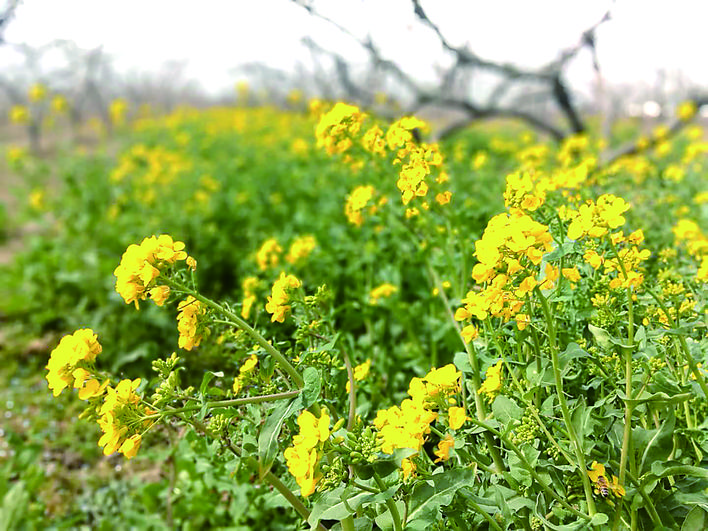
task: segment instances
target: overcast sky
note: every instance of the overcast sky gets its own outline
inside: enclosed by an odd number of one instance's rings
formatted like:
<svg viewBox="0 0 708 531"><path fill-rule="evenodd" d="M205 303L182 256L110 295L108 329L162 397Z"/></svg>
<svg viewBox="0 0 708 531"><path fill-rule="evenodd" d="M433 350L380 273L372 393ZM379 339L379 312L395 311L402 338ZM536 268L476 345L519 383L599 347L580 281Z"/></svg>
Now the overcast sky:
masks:
<svg viewBox="0 0 708 531"><path fill-rule="evenodd" d="M187 74L212 93L231 88L238 77L232 69L245 62L259 61L289 71L298 60L308 64L309 56L299 41L306 34L321 44L359 61L366 57L352 40L321 20L314 19L289 0L135 0L24 0L4 35L8 42L38 46L55 39L70 39L83 49L102 45L120 72L131 69L154 70L167 60L188 60ZM614 17L597 32L598 52L603 73L610 82L653 82L660 67L671 72L681 70L690 81L708 87L708 71L705 54L708 48L708 0L618 0L613 4L606 0L508 0L484 1L423 0L423 7L454 44L469 43L473 51L484 58L531 66L553 60L560 49L576 44L582 31L600 19L610 5ZM369 32L385 56L394 60L423 80L434 77L433 65L449 60L430 30L415 20L409 0L317 0L315 7L362 37ZM572 84L585 88L593 78L588 57L580 57L569 73ZM0 49L0 68L6 68L11 60L10 53Z"/></svg>

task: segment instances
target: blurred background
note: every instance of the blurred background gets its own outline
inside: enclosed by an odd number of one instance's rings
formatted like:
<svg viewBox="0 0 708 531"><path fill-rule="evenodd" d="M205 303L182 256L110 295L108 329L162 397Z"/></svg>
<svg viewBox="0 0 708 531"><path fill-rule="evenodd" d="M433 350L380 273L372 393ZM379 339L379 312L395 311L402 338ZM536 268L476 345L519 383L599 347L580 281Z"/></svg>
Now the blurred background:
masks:
<svg viewBox="0 0 708 531"><path fill-rule="evenodd" d="M12 107L30 104L32 85L41 84L60 106L66 106L67 120L76 130L81 123L110 129L110 102L120 98L136 113L143 105L164 113L181 104L204 106L233 102L248 85L252 104L265 100L279 105L296 98L318 97L348 100L396 113L417 112L445 125L501 115L520 119L556 137L566 133L556 125L556 118L566 117L572 130L583 129L579 115L601 117L607 129L614 120L627 116L652 119L672 114L678 103L701 94L708 81L700 38L708 12L708 3L685 0L671 4L636 0L598 1L582 0L506 1L486 3L447 0L431 2L413 0L365 1L266 0L259 2L213 0L198 8L192 2L163 0L110 2L34 0L5 2L0 51L0 126L7 139ZM27 123L35 136L52 124ZM51 121L47 113L33 113L30 121Z"/></svg>

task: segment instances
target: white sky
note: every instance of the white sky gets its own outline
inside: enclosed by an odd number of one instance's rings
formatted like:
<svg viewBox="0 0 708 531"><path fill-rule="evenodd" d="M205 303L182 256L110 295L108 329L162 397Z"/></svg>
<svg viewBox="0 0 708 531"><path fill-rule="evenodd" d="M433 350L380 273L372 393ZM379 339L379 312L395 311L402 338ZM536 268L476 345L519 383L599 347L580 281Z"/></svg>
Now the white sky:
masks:
<svg viewBox="0 0 708 531"><path fill-rule="evenodd" d="M212 93L231 88L238 77L232 69L242 63L256 61L290 71L298 60L309 66L309 55L299 41L304 34L356 61L366 56L352 41L322 20L315 19L288 0L86 0L24 0L4 35L7 41L38 46L55 39L69 39L82 48L104 47L118 70L155 70L166 60L188 60L188 73ZM553 60L560 49L576 43L582 31L598 20L610 4L609 0L423 0L423 7L453 43L469 42L474 53L486 58L530 66ZM612 20L600 28L597 37L600 66L610 83L653 82L659 67L672 72L681 70L691 82L708 87L705 53L708 49L708 0L615 0ZM415 20L409 0L316 0L315 7L362 37L369 31L385 56L394 60L420 79L433 79L433 65L449 61L431 31ZM570 72L571 83L584 89L593 77L588 57L580 57ZM5 47L0 50L0 69L11 61Z"/></svg>

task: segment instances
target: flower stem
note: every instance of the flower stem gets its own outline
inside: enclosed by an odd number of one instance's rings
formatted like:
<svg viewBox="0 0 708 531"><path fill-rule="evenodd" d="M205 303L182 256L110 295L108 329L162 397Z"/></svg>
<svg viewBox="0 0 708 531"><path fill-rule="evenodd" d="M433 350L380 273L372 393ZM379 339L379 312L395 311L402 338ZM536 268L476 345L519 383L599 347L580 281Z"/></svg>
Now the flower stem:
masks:
<svg viewBox="0 0 708 531"><path fill-rule="evenodd" d="M557 394L561 408L563 419L567 429L568 435L572 442L575 452L578 468L578 472L582 481L589 513L591 517L596 513L596 509L593 497L592 488L587 472L587 467L585 459L584 451L575 431L570 412L566 400L558 355L558 346L556 340L556 331L548 302L537 286L535 292L539 299L546 322L548 333L551 356Z"/></svg>
<svg viewBox="0 0 708 531"><path fill-rule="evenodd" d="M217 401L212 401L202 404L171 409L164 410L157 413L145 416L146 419L178 414L184 412L199 410L205 406L209 408L230 407L239 406L247 404L256 403L268 402L293 398L299 395L300 390L273 394Z"/></svg>
<svg viewBox="0 0 708 531"><path fill-rule="evenodd" d="M279 478L274 475L270 470L264 477L264 480L271 485L289 502L302 518L306 521L310 518L310 513L297 496L281 482ZM319 531L326 531L326 528L320 523L317 528Z"/></svg>
<svg viewBox="0 0 708 531"><path fill-rule="evenodd" d="M219 304L189 288L173 280L165 279L168 284L192 296L199 301L203 303L229 318L235 326L243 330L250 336L275 359L292 379L296 386L301 389L304 385L304 381L302 377L292 364L258 332L237 315Z"/></svg>
<svg viewBox="0 0 708 531"><path fill-rule="evenodd" d="M395 502L392 498L388 498L385 502L391 514L393 522L393 526L395 531L403 531L400 514L397 507ZM373 477L377 485L382 492L386 491L386 486L381 478L375 471Z"/></svg>

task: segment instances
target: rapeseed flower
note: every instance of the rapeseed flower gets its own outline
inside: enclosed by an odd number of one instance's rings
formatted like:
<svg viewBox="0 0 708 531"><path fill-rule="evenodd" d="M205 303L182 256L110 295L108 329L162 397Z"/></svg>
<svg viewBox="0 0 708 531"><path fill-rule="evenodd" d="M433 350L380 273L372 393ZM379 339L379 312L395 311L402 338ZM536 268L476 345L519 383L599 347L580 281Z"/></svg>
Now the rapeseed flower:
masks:
<svg viewBox="0 0 708 531"><path fill-rule="evenodd" d="M189 295L186 300L182 301L178 304L178 310L179 312L177 317L178 323L179 338L178 343L179 347L186 350L190 350L199 345L203 337L203 323L206 313L206 309L200 301Z"/></svg>
<svg viewBox="0 0 708 531"><path fill-rule="evenodd" d="M91 373L87 368L91 368L96 357L102 351L102 347L98 341L97 336L92 329L79 329L72 334L64 336L57 347L52 352L46 367L48 371L46 378L54 396L59 396L65 387L72 387L80 388L80 399L89 399L100 387L99 383L84 386L85 382L92 380ZM85 386L88 390L83 390Z"/></svg>
<svg viewBox="0 0 708 531"><path fill-rule="evenodd" d="M282 271L280 276L273 285L271 295L267 297L266 311L272 315L271 322L278 322L283 323L286 315L290 310L290 306L288 303L290 300L289 292L300 287L302 283L293 275L289 275Z"/></svg>
<svg viewBox="0 0 708 531"><path fill-rule="evenodd" d="M184 250L185 246L183 242L175 241L168 235L162 235L158 237L154 236L145 238L140 245L132 244L128 247L121 258L121 262L114 272L116 279L116 290L129 305L132 301L138 309L140 300L145 300L149 295L159 305L163 305L170 291L164 286L156 286L156 280L164 271L173 266L179 261L187 259L187 254Z"/></svg>

